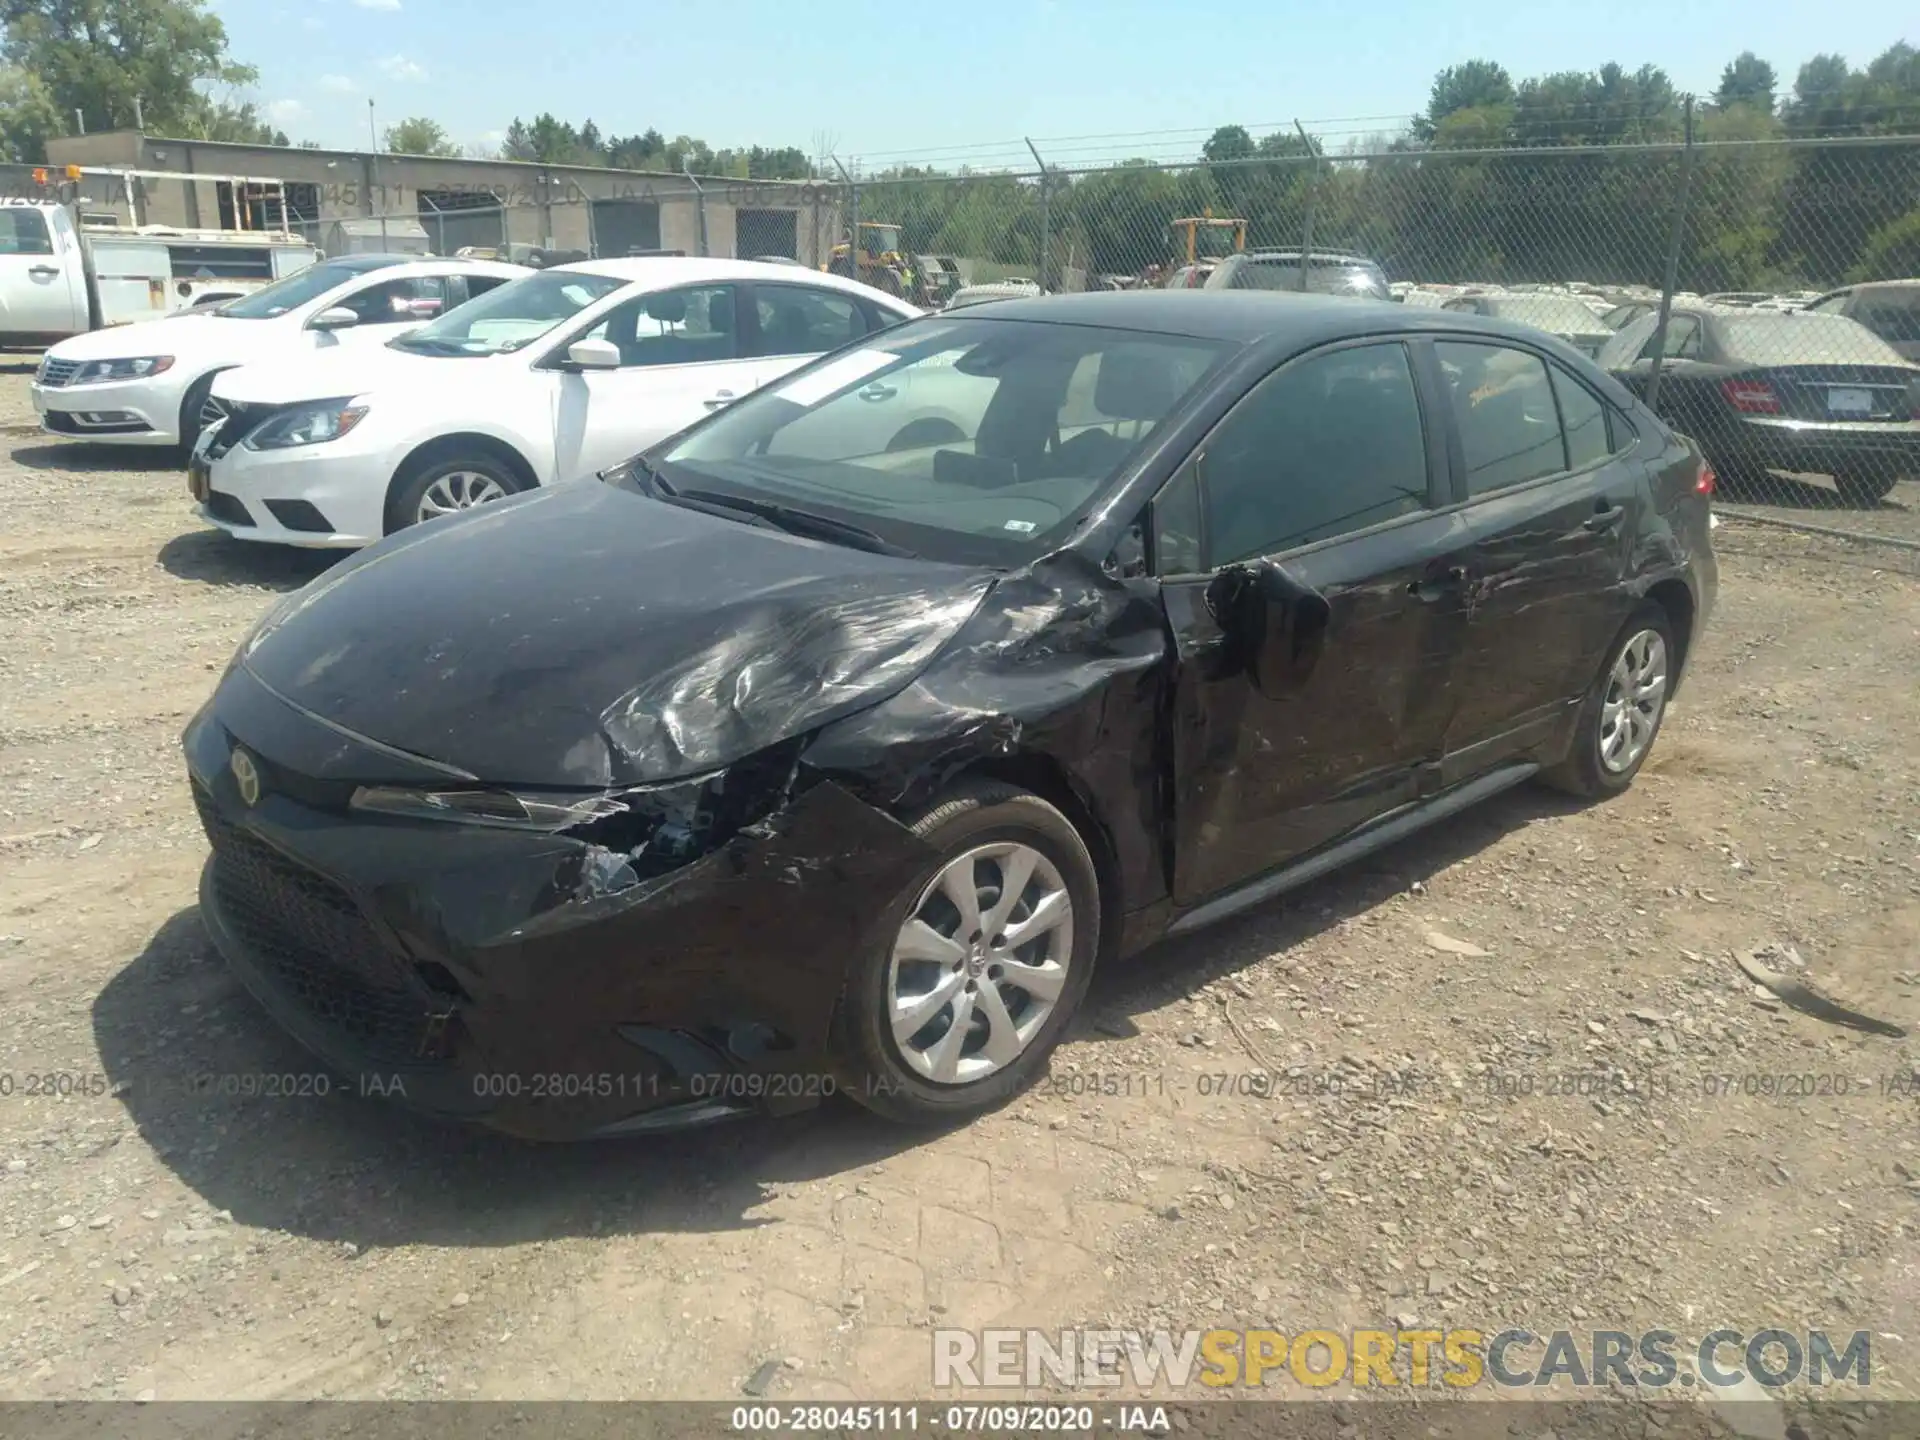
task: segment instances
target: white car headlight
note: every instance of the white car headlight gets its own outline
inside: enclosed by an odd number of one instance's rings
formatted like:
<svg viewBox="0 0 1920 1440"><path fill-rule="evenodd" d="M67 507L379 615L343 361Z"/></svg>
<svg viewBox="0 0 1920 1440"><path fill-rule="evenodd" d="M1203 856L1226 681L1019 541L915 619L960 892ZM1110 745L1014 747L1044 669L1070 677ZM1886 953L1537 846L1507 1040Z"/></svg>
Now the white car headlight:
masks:
<svg viewBox="0 0 1920 1440"><path fill-rule="evenodd" d="M299 447L337 440L350 432L369 411L366 396L315 401L295 406L262 423L241 441L246 448L257 451Z"/></svg>
<svg viewBox="0 0 1920 1440"><path fill-rule="evenodd" d="M175 357L167 356L146 357L97 360L83 362L68 382L69 386L152 377L165 372L173 366Z"/></svg>

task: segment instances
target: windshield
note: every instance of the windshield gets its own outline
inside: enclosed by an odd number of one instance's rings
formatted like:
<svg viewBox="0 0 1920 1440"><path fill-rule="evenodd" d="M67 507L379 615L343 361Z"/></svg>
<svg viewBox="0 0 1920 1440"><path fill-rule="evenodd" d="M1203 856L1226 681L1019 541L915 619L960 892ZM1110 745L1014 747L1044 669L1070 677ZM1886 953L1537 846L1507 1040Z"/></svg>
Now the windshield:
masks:
<svg viewBox="0 0 1920 1440"><path fill-rule="evenodd" d="M486 356L518 350L629 282L602 275L554 269L511 281L451 310L430 323L390 342L392 348L439 356Z"/></svg>
<svg viewBox="0 0 1920 1440"><path fill-rule="evenodd" d="M1718 320L1724 350L1736 361L1772 365L1866 364L1907 367L1909 363L1885 341L1861 324L1846 317L1815 313L1745 313Z"/></svg>
<svg viewBox="0 0 1920 1440"><path fill-rule="evenodd" d="M283 315L372 270L401 262L395 258L374 264L315 263L294 274L214 309L210 313L229 318L266 319Z"/></svg>
<svg viewBox="0 0 1920 1440"><path fill-rule="evenodd" d="M1305 289L1310 293L1346 295L1387 300L1390 296L1383 274L1377 267L1350 263L1313 261L1308 265ZM1231 287L1267 290L1301 290L1300 264L1297 258L1251 259L1238 268L1232 279Z"/></svg>
<svg viewBox="0 0 1920 1440"><path fill-rule="evenodd" d="M901 233L898 227L870 225L862 224L861 231L863 247L870 252L881 253L901 250Z"/></svg>
<svg viewBox="0 0 1920 1440"><path fill-rule="evenodd" d="M661 454L656 467L680 493L707 491L781 504L863 527L930 559L1013 565L1062 544L1111 483L1232 347L1196 338L976 317L913 321L875 344L839 353L741 401Z"/></svg>

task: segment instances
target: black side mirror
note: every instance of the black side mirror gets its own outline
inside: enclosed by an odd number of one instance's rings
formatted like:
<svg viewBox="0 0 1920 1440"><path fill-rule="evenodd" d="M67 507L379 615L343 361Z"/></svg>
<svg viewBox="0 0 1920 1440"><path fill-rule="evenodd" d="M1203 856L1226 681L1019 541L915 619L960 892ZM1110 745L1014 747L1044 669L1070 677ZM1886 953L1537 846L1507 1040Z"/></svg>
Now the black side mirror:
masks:
<svg viewBox="0 0 1920 1440"><path fill-rule="evenodd" d="M1207 603L1226 636L1234 658L1264 695L1275 699L1300 686L1309 677L1322 652L1332 609L1319 592L1299 582L1279 564L1263 559L1223 570L1208 588Z"/></svg>

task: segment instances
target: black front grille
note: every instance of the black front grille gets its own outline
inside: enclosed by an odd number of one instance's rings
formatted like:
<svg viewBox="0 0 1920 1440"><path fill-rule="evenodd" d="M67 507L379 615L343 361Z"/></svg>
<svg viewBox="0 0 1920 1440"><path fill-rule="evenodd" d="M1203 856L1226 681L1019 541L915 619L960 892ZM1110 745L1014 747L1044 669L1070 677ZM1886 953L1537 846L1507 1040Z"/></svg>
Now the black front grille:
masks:
<svg viewBox="0 0 1920 1440"><path fill-rule="evenodd" d="M440 1041L447 1027L413 977L409 962L386 944L350 896L327 878L301 865L224 819L196 784L193 796L214 855L213 887L223 921L263 979L341 1041L354 1057L395 1068L422 1069L445 1063Z"/></svg>
<svg viewBox="0 0 1920 1440"><path fill-rule="evenodd" d="M231 401L222 401L225 421L208 447L207 459L219 459L255 429L282 407L262 404L243 404Z"/></svg>
<svg viewBox="0 0 1920 1440"><path fill-rule="evenodd" d="M256 523L244 506L237 498L224 492L210 490L204 502L209 515L226 523L238 526L253 527Z"/></svg>
<svg viewBox="0 0 1920 1440"><path fill-rule="evenodd" d="M80 368L80 362L53 359L49 357L42 360L38 379L43 386L53 388L64 387L69 383Z"/></svg>

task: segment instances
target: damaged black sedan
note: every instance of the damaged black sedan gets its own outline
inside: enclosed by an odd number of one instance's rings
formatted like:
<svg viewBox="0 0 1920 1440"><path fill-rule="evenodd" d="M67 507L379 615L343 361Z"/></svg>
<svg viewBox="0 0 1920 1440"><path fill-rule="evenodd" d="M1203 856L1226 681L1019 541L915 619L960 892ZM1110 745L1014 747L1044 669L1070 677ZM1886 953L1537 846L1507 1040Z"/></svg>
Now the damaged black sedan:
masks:
<svg viewBox="0 0 1920 1440"><path fill-rule="evenodd" d="M910 322L835 353L591 483L555 487L390 537L287 598L251 634L184 740L194 797L212 844L200 905L218 947L263 1006L328 1064L416 1107L534 1137L614 1135L806 1106L837 1092L902 1120L960 1117L1000 1103L1043 1069L1100 964L1252 905L1531 776L1598 798L1627 787L1644 761L1714 596L1707 469L1695 450L1580 354L1535 330L1467 316L1308 296L1149 291L1021 301Z"/></svg>

